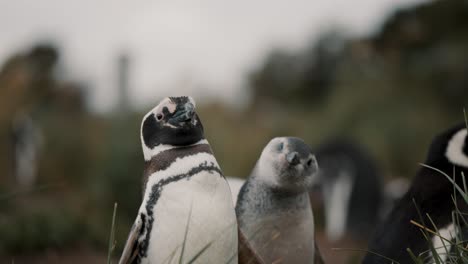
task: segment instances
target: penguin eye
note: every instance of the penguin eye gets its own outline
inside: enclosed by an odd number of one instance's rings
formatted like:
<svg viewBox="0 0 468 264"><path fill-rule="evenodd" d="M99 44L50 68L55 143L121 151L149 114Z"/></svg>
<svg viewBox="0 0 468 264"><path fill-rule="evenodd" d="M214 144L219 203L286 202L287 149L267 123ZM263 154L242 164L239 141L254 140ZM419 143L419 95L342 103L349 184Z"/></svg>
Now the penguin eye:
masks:
<svg viewBox="0 0 468 264"><path fill-rule="evenodd" d="M277 146L277 149L278 151L282 151L284 146L284 143L282 142Z"/></svg>
<svg viewBox="0 0 468 264"><path fill-rule="evenodd" d="M312 159L309 159L307 162L307 166L309 166L310 167L312 163Z"/></svg>
<svg viewBox="0 0 468 264"><path fill-rule="evenodd" d="M156 116L157 121L161 121L163 117L164 116L160 113L159 112Z"/></svg>

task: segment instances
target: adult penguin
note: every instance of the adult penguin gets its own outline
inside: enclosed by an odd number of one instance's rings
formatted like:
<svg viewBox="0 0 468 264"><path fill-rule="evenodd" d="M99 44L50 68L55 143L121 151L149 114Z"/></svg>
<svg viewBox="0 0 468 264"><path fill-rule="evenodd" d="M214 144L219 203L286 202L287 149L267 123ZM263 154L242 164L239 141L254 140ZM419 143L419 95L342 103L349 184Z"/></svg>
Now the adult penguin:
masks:
<svg viewBox="0 0 468 264"><path fill-rule="evenodd" d="M468 212L467 201L455 190L454 184L449 180L453 177L457 186L463 186L462 174L468 175L468 153L467 130L465 124L459 124L442 133L434 138L427 155L426 161L413 180L408 191L392 210L385 220L377 229L373 238L369 244L369 251L363 260L363 264L392 263L381 255L403 264L413 262L407 249L411 250L415 255L421 257L430 263L436 262L430 250L433 246L438 253L438 260L443 263L448 260L453 249L450 243L440 239L437 235L418 225L418 223L433 231L438 230L439 234L449 240L462 230L454 221L453 213L457 207L463 214Z"/></svg>
<svg viewBox="0 0 468 264"><path fill-rule="evenodd" d="M238 233L236 217L229 187L220 169L209 144L205 138L202 123L195 111L195 101L190 97L170 97L164 99L143 118L141 129L141 140L145 160L144 179L145 184L143 199L135 221L128 238L119 263L193 263L237 263Z"/></svg>

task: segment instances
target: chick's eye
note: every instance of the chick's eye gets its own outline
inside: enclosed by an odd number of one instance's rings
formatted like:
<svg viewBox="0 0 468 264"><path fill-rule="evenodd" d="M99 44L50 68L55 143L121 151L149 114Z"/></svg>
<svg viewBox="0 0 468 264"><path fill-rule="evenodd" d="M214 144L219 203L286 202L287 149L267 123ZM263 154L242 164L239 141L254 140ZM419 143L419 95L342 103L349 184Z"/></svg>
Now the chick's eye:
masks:
<svg viewBox="0 0 468 264"><path fill-rule="evenodd" d="M277 149L278 151L282 151L284 146L284 143L282 142L277 146Z"/></svg>
<svg viewBox="0 0 468 264"><path fill-rule="evenodd" d="M156 119L159 121L161 121L163 117L164 116L160 113L159 112L156 116Z"/></svg>
<svg viewBox="0 0 468 264"><path fill-rule="evenodd" d="M307 166L311 166L312 162L312 159L309 159L307 162Z"/></svg>

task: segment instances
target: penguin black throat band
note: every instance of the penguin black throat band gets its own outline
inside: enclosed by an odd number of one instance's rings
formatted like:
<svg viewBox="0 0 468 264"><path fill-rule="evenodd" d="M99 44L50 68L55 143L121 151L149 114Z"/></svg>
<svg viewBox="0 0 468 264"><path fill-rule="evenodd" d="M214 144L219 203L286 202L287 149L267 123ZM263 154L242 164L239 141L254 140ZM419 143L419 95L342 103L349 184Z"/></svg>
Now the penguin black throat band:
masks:
<svg viewBox="0 0 468 264"><path fill-rule="evenodd" d="M145 191L148 178L151 174L164 170L170 167L170 166L176 159L185 158L185 157L195 155L199 153L204 153L213 154L211 148L209 144L200 144L198 145L180 147L174 148L163 151L157 155L153 157L150 161L145 162L144 175L147 175L143 180L143 189Z"/></svg>
<svg viewBox="0 0 468 264"><path fill-rule="evenodd" d="M142 221L148 221L144 224L144 228L141 229L139 236L146 234L144 240L140 244L138 249L136 248L133 250L138 250L138 254L135 260L139 264L142 257L147 257L147 250L149 246L150 236L153 225L155 219L153 210L155 205L161 196L165 186L177 181L182 180L189 180L195 175L201 172L207 172L211 174L215 172L219 174L221 178L224 177L221 171L217 165L213 162L208 163L207 161L201 163L197 166L192 168L186 173L176 175L160 180L157 184L153 185L146 205L147 219L142 218Z"/></svg>

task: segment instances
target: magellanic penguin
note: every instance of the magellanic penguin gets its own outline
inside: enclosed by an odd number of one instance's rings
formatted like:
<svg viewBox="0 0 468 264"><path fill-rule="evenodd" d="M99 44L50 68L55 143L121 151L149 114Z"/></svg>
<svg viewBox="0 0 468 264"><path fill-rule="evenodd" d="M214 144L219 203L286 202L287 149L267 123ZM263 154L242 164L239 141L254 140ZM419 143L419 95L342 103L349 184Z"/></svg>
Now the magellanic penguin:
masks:
<svg viewBox="0 0 468 264"><path fill-rule="evenodd" d="M463 186L462 173L468 176L468 153L467 130L464 124L460 124L444 132L433 139L425 162L412 182L408 191L395 205L384 222L380 224L369 245L369 251L374 252L403 264L414 263L407 249L411 250L415 255L421 257L427 263L436 263L430 249L432 245L440 257L437 262L443 263L449 260L450 256L446 253L451 251L451 244L428 231L426 232L427 240L423 234L424 228L416 226L420 224L433 231L438 231L442 237L450 240L455 237L456 233L462 231L453 221L458 216L454 213L456 206L463 213L468 213L467 203L455 189L450 180L440 172L444 173L450 178L454 177L457 184ZM364 264L385 263L392 262L372 253L367 253L363 261ZM462 219L458 218L462 224Z"/></svg>
<svg viewBox="0 0 468 264"><path fill-rule="evenodd" d="M342 138L337 138L322 144L318 147L315 154L320 165L319 179L324 202L325 220L325 228L327 236L331 241L336 241L342 238L347 234L356 240L367 241L373 230L378 222L383 199L383 179L380 173L376 162L369 153L360 146L351 140Z"/></svg>
<svg viewBox="0 0 468 264"><path fill-rule="evenodd" d="M309 198L308 190L317 177L318 165L310 148L300 138L287 137L273 138L263 150L250 176L240 190L236 206L236 212L240 229L244 233L253 249L262 258L265 263L323 263L315 243L314 220Z"/></svg>
<svg viewBox="0 0 468 264"><path fill-rule="evenodd" d="M190 97L170 97L165 99L144 116L141 126L141 139L145 162L144 176L145 180L143 199L135 221L132 227L119 263L214 263L237 263L238 232L236 218L229 187L220 169L209 144L205 138L202 124L195 110L195 101Z"/></svg>
<svg viewBox="0 0 468 264"><path fill-rule="evenodd" d="M40 159L40 152L43 140L40 127L34 122L30 115L22 112L15 115L13 122L11 133L12 138L11 139L13 154L13 172L18 184L19 184L20 188L29 189L33 187L37 177L38 164Z"/></svg>

